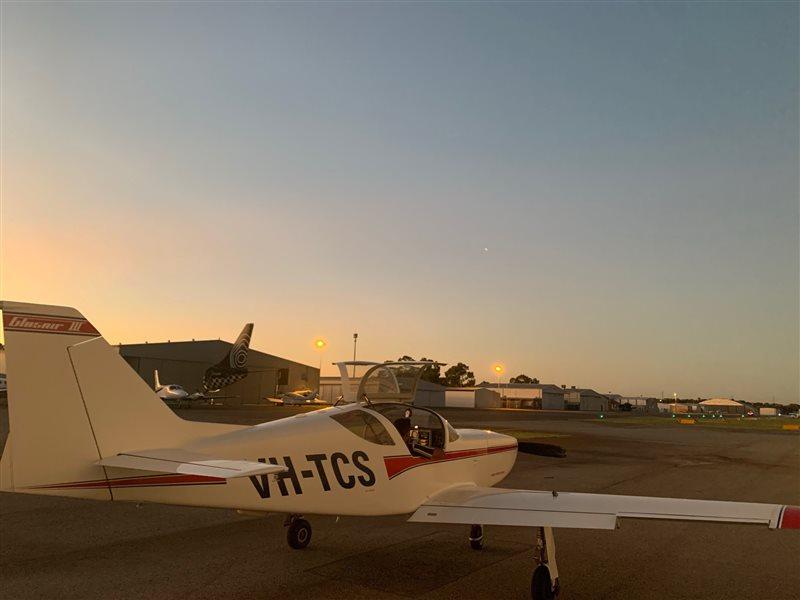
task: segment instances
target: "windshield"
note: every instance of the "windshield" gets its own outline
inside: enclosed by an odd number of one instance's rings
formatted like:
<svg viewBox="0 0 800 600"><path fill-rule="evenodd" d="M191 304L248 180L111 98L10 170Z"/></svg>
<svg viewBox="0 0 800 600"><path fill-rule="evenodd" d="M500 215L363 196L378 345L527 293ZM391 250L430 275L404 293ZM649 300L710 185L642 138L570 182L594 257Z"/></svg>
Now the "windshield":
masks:
<svg viewBox="0 0 800 600"><path fill-rule="evenodd" d="M372 410L379 413L389 420L398 430L406 442L411 446L426 447L432 449L444 449L446 438L445 427L440 416L432 411L399 403L387 403L385 404L373 404L368 407Z"/></svg>
<svg viewBox="0 0 800 600"><path fill-rule="evenodd" d="M390 434L377 418L360 409L357 409L338 414L332 414L331 418L340 424L354 434L372 443L383 445L394 445L395 443Z"/></svg>

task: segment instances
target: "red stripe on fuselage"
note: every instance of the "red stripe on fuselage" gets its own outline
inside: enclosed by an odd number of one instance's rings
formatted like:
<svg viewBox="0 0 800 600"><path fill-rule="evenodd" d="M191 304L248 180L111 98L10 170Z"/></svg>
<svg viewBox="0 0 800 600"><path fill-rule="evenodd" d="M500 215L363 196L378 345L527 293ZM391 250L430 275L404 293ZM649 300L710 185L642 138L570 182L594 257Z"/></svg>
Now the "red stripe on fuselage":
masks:
<svg viewBox="0 0 800 600"><path fill-rule="evenodd" d="M800 529L800 507L794 506L785 506L783 510L779 526L779 528L783 528Z"/></svg>
<svg viewBox="0 0 800 600"><path fill-rule="evenodd" d="M387 475L390 479L399 474L415 467L433 463L455 460L509 451L517 449L517 444L501 446L464 450L445 453L442 456L430 458L418 457L407 455L402 456L384 457L384 461L387 473Z"/></svg>
<svg viewBox="0 0 800 600"><path fill-rule="evenodd" d="M225 483L225 478L192 475L160 474L156 475L105 480L99 480L63 483L46 485L34 486L28 489L87 489L106 488L145 487L175 485L186 485L216 483Z"/></svg>

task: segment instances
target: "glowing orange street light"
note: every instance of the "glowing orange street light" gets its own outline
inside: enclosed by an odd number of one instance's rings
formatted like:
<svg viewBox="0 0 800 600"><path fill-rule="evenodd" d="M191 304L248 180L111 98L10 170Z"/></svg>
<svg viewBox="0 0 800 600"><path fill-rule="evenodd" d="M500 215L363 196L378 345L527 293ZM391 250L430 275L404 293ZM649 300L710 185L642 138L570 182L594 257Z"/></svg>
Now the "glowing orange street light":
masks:
<svg viewBox="0 0 800 600"><path fill-rule="evenodd" d="M314 345L316 349L320 352L319 365L319 375L321 380L322 355L322 352L327 345L326 341L320 338L314 341Z"/></svg>
<svg viewBox="0 0 800 600"><path fill-rule="evenodd" d="M502 400L502 393L500 377L501 375L504 371L504 367L501 364L497 364L493 366L493 369L497 375L498 391Z"/></svg>

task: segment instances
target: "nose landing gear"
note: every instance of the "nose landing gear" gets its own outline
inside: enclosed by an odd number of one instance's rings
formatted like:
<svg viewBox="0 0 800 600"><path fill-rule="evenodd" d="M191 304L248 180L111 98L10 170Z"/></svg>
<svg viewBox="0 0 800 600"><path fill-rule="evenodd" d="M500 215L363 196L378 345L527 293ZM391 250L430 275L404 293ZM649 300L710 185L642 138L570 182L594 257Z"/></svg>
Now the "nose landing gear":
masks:
<svg viewBox="0 0 800 600"><path fill-rule="evenodd" d="M470 547L474 550L481 550L483 546L483 525L471 525L470 530L469 539Z"/></svg>
<svg viewBox="0 0 800 600"><path fill-rule="evenodd" d="M287 516L286 520L284 524L287 528L287 541L290 547L294 549L303 549L307 547L311 540L312 530L309 522L300 515L291 514Z"/></svg>

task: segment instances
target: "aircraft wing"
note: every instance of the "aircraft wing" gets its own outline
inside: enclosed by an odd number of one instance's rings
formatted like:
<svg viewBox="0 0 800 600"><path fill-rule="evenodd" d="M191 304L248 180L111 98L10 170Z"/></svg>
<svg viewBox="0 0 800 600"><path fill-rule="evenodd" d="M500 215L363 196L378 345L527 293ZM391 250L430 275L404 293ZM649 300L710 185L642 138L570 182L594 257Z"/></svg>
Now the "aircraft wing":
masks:
<svg viewBox="0 0 800 600"><path fill-rule="evenodd" d="M521 490L483 487L465 485L455 487L435 495L419 507L408 521L419 522L599 529L615 529L620 518L749 523L766 525L770 528L800 528L800 507L753 503L581 493Z"/></svg>
<svg viewBox="0 0 800 600"><path fill-rule="evenodd" d="M264 463L253 461L221 459L198 453L173 448L144 450L121 453L114 456L101 459L97 464L104 466L155 472L195 475L228 479L266 474L276 474L289 470L284 466Z"/></svg>

